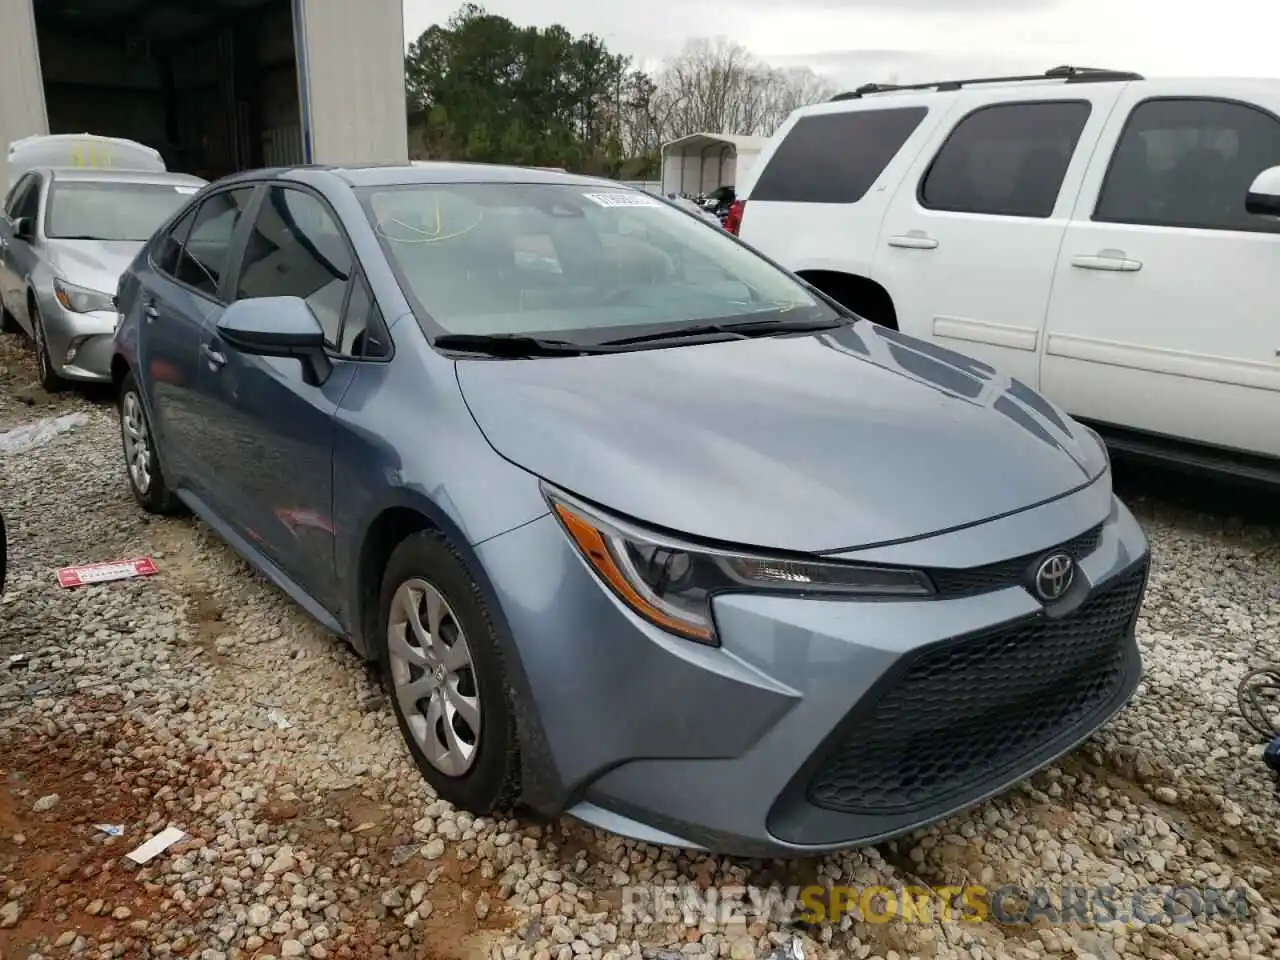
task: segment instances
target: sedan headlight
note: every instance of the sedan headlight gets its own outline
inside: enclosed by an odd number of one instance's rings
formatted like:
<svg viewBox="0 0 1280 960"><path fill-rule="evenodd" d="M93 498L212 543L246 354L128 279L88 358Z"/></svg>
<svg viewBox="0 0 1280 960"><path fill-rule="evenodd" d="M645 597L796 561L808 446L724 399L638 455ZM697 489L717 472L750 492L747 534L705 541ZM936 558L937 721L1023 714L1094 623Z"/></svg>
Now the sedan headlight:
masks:
<svg viewBox="0 0 1280 960"><path fill-rule="evenodd" d="M796 557L774 557L695 546L645 530L608 516L564 493L544 486L544 494L570 539L600 579L637 614L657 626L684 637L708 644L716 644L710 601L715 594L730 592L784 592L792 594L890 599L930 597L935 590L924 572L902 568L883 568Z"/></svg>
<svg viewBox="0 0 1280 960"><path fill-rule="evenodd" d="M112 295L72 284L55 277L54 284L55 297L63 307L75 313L87 313L99 311L116 311Z"/></svg>

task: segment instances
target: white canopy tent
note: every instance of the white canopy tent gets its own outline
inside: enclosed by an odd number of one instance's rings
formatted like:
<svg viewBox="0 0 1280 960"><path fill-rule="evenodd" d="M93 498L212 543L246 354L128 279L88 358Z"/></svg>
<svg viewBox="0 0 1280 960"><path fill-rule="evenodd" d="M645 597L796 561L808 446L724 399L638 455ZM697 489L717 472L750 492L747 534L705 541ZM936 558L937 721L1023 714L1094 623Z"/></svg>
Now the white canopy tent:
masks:
<svg viewBox="0 0 1280 960"><path fill-rule="evenodd" d="M721 186L736 186L749 170L769 140L764 137L699 132L664 144L662 150L662 192L695 195L708 193Z"/></svg>

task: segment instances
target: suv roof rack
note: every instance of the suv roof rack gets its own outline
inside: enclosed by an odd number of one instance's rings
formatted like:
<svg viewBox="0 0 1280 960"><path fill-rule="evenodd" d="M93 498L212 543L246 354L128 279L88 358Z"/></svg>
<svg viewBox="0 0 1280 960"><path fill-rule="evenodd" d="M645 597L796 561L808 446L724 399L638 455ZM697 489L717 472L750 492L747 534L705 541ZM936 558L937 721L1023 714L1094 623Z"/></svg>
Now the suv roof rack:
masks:
<svg viewBox="0 0 1280 960"><path fill-rule="evenodd" d="M830 102L858 99L866 95L893 91L932 90L947 92L959 90L966 86L975 84L1008 83L1050 79L1061 79L1068 83L1139 81L1145 79L1142 75L1132 72L1102 68L1065 66L1050 69L1041 74L975 78L958 80L948 80L906 85L873 83L865 84L851 91L841 93L831 98Z"/></svg>

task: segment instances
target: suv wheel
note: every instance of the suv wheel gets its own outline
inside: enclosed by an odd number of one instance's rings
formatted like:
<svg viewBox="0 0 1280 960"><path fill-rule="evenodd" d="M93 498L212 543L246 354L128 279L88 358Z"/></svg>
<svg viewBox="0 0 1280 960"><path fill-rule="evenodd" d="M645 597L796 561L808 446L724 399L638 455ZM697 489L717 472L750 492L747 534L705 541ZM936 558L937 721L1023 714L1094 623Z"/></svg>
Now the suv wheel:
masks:
<svg viewBox="0 0 1280 960"><path fill-rule="evenodd" d="M173 514L181 511L181 503L167 486L159 465L152 431L135 378L130 372L122 382L119 398L119 410L123 450L129 484L134 497L144 510L153 514Z"/></svg>
<svg viewBox="0 0 1280 960"><path fill-rule="evenodd" d="M393 552L384 574L380 610L380 659L397 721L415 763L440 798L480 816L511 808L519 793L519 759L512 694L506 679L499 642L480 591L460 557L441 535L421 532L406 539Z"/></svg>

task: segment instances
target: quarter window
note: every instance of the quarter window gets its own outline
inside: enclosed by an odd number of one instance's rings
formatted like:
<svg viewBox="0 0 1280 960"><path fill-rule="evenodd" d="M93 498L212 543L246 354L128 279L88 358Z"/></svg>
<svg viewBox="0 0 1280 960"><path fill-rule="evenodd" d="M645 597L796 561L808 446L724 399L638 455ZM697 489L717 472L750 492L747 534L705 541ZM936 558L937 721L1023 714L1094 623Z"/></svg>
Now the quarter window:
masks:
<svg viewBox="0 0 1280 960"><path fill-rule="evenodd" d="M223 275L229 263L233 239L236 228L253 194L252 186L224 191L211 195L201 204L183 248L174 276L179 281L210 297L216 298Z"/></svg>
<svg viewBox="0 0 1280 960"><path fill-rule="evenodd" d="M750 193L751 200L804 203L854 203L862 198L897 154L928 112L925 107L914 107L831 113L806 116L798 120L779 145Z"/></svg>
<svg viewBox="0 0 1280 960"><path fill-rule="evenodd" d="M353 264L345 238L334 217L325 204L310 192L273 185L268 191L248 239L236 291L236 299L279 296L295 296L305 300L322 325L328 345L337 349L344 301Z"/></svg>
<svg viewBox="0 0 1280 960"><path fill-rule="evenodd" d="M923 207L941 211L1047 219L1053 212L1065 175L1090 112L1090 103L1074 101L1008 103L979 108L965 117L952 132L926 172L918 196Z"/></svg>
<svg viewBox="0 0 1280 960"><path fill-rule="evenodd" d="M1263 110L1236 102L1206 99L1155 99L1140 103L1130 115L1116 148L1092 218L1097 221L1173 227L1258 232L1280 232L1280 221L1249 214L1245 206L1249 187L1260 171L1280 164L1280 121Z"/></svg>

